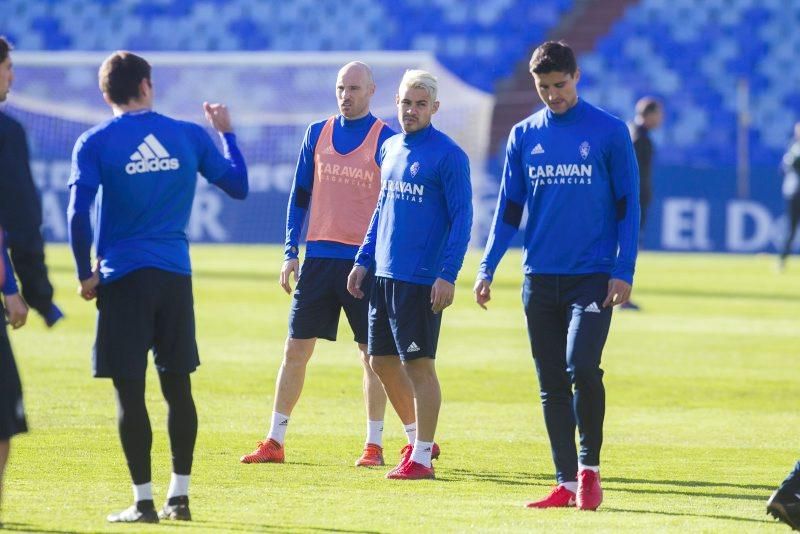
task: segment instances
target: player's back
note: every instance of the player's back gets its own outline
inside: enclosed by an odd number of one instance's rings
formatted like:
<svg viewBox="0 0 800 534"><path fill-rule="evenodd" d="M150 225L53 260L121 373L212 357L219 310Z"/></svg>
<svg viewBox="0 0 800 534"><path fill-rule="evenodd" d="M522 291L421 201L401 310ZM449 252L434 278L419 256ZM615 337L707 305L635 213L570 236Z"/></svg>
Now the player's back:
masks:
<svg viewBox="0 0 800 534"><path fill-rule="evenodd" d="M93 182L91 175L95 172L97 185L101 186L98 205L97 255L103 258L102 271L105 279L115 278L140 267L154 267L186 274L190 272L187 239L185 233L192 207L198 171L213 179L217 169L204 169L204 161L208 160L207 151L216 150L209 137L200 126L170 118L151 111L121 115L86 132L76 144L77 160L82 183Z"/></svg>

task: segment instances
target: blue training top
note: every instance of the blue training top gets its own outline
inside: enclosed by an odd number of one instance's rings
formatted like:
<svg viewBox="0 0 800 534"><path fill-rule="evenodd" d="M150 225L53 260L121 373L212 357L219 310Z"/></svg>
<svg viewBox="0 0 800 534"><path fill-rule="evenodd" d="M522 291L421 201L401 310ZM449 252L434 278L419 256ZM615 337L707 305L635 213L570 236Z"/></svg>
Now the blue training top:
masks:
<svg viewBox="0 0 800 534"><path fill-rule="evenodd" d="M356 264L368 267L375 261L376 275L418 284L432 285L438 277L454 284L462 264L469 241L472 222L472 210L469 162L466 153L451 139L430 125L422 130L409 134L397 134L383 144L381 170L382 190L365 239L356 257Z"/></svg>
<svg viewBox="0 0 800 534"><path fill-rule="evenodd" d="M289 199L287 211L285 247L284 259L294 259L298 257L298 245L309 208L313 191L315 163L314 156L317 143L327 119L310 124L307 129L298 159L295 175ZM333 142L335 150L341 154L346 154L358 148L363 142L377 119L370 112L364 117L350 121L342 115L337 115L333 129ZM345 259L352 260L358 250L358 246L328 241L309 241L306 245L306 257ZM396 133L385 125L380 131L375 158L376 163L380 166L380 151L384 142Z"/></svg>
<svg viewBox="0 0 800 534"><path fill-rule="evenodd" d="M510 133L506 151L506 159L496 212L478 274L479 278L492 280L496 268L520 225L525 204L528 210L523 252L524 273L529 274L573 274L610 273L612 277L632 283L636 263L640 212L638 168L629 132L624 122L602 110L579 99L576 105L563 114L555 114L546 107L514 126Z"/></svg>
<svg viewBox="0 0 800 534"><path fill-rule="evenodd" d="M248 191L246 166L232 134L224 134L225 157L221 154L206 131L197 124L176 120L148 110L120 115L85 132L76 142L69 185L71 189L70 205L68 210L70 238L80 280L91 276L88 236L92 235L89 225L89 207L99 188L96 204L97 217L94 240L102 282L107 283L138 269L150 267L181 274L191 274L188 242L185 230L189 220L195 192L198 172L234 198L245 198Z"/></svg>

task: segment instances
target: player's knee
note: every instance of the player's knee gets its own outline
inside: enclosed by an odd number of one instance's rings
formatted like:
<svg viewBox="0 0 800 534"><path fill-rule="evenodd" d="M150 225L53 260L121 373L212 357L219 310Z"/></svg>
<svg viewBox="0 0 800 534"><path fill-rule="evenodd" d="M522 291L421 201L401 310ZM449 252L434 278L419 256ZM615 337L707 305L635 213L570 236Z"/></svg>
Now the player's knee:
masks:
<svg viewBox="0 0 800 534"><path fill-rule="evenodd" d="M379 377L383 377L395 371L395 367L394 362L390 361L390 358L382 357L369 357L369 366Z"/></svg>
<svg viewBox="0 0 800 534"><path fill-rule="evenodd" d="M313 345L311 345L305 340L297 340L290 338L286 342L284 354L284 365L292 367L297 366L305 366L309 360L313 352Z"/></svg>
<svg viewBox="0 0 800 534"><path fill-rule="evenodd" d="M570 373L571 380L577 389L584 388L593 388L602 385L602 380L603 372L599 367L591 365L583 365L579 366L574 366Z"/></svg>

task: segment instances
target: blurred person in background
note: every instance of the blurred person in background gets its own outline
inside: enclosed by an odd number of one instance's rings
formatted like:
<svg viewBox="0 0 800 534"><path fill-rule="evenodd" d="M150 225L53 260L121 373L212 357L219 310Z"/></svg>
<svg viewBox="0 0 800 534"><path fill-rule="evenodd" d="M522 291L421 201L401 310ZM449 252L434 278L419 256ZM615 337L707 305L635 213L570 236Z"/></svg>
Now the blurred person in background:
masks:
<svg viewBox="0 0 800 534"><path fill-rule="evenodd" d="M653 196L652 173L652 165L654 154L654 146L650 136L650 132L660 127L663 121L663 109L661 103L653 97L643 97L637 102L635 110L636 114L634 120L628 125L635 152L640 174L640 241L643 236L650 204ZM639 306L631 300L619 306L623 309L640 310Z"/></svg>
<svg viewBox="0 0 800 534"><path fill-rule="evenodd" d="M787 205L786 216L788 225L784 245L778 261L778 269L783 270L791 249L796 233L797 227L800 222L800 121L794 125L794 138L786 153L784 154L781 165L784 176L782 187L782 193Z"/></svg>

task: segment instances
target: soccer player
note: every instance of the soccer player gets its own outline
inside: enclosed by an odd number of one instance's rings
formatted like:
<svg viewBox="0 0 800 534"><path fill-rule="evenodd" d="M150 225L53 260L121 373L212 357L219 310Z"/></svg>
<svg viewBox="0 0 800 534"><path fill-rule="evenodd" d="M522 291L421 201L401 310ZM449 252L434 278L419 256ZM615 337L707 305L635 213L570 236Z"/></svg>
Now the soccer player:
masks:
<svg viewBox="0 0 800 534"><path fill-rule="evenodd" d="M636 115L633 122L628 125L637 161L640 177L640 236L644 229L647 218L647 213L653 196L652 177L652 166L654 147L650 136L650 132L660 127L663 121L663 111L661 103L653 97L643 97L637 102L635 110ZM620 306L624 309L639 310L639 306L630 300Z"/></svg>
<svg viewBox="0 0 800 534"><path fill-rule="evenodd" d="M22 294L27 303L43 317L49 328L64 316L53 301L53 288L49 280L45 263L44 244L40 228L42 224L42 210L40 200L32 178L26 134L21 124L6 114L0 113L0 197L13 197L15 202L10 202L4 207L8 247L22 287ZM11 45L5 38L0 36L0 102L5 101L13 79L12 61L10 55Z"/></svg>
<svg viewBox="0 0 800 534"><path fill-rule="evenodd" d="M308 128L301 148L288 207L284 264L281 269L280 284L289 295L292 291L291 277L297 282L289 318L289 333L285 343L283 360L278 373L273 411L269 432L252 453L242 456L241 463L282 463L285 458L285 436L291 414L302 392L307 366L318 338L336 341L340 313L343 308L352 329L363 367L363 390L367 414L367 433L364 451L355 466L384 465L382 436L386 397L380 381L369 366L367 353L368 303L354 298L346 290L347 278L375 207L380 188L379 156L382 145L394 132L382 121L370 114L370 102L375 90L371 69L362 62L351 62L341 68L336 79L336 95L340 114L312 124ZM391 400L411 439L416 431L411 386L406 380L395 390L388 390ZM300 271L298 253L300 236L307 215L309 219L305 260ZM370 274L364 284L373 283Z"/></svg>
<svg viewBox="0 0 800 534"><path fill-rule="evenodd" d="M782 193L786 202L787 224L787 232L782 252L779 258L778 269L783 270L786 261L791 251L798 224L800 224L800 123L796 123L794 129L794 138L782 160L782 168L784 175L782 187Z"/></svg>
<svg viewBox="0 0 800 534"><path fill-rule="evenodd" d="M596 510L602 500L599 471L605 399L600 362L614 307L629 300L636 260L639 223L638 171L629 133L624 122L578 98L577 87L580 75L572 49L564 43L549 41L536 48L529 67L544 108L512 127L506 149L506 158L496 212L474 288L476 303L484 308L491 297L491 284L497 266L520 224L525 206L529 210L523 249L524 272L523 299L529 335L540 386L544 417L556 470L557 485L548 496L527 506L538 508L577 506L585 510ZM575 437L576 422L580 439L580 456L576 452Z"/></svg>
<svg viewBox="0 0 800 534"><path fill-rule="evenodd" d="M371 289L368 351L372 368L378 375L387 391L395 390L409 377L413 387L418 435L413 444L405 447L399 465L386 475L392 479L419 479L436 477L430 460L437 455L434 438L441 401L440 388L434 365L443 310L453 302L456 278L463 262L469 240L472 221L471 187L468 157L454 141L431 125L431 118L439 108L437 79L428 72L410 69L403 76L396 99L399 119L403 133L390 138L382 147L381 170L382 191L368 230L348 279L348 291L357 298L363 298L367 291L368 274L374 266L376 279Z"/></svg>
<svg viewBox="0 0 800 534"><path fill-rule="evenodd" d="M94 354L94 377L111 377L117 396L119 433L133 483L134 505L124 511L107 516L110 522L156 522L160 519L190 520L188 489L197 429L197 415L191 391L190 373L200 364L196 344L189 248L185 229L190 217L198 172L233 198L244 199L248 192L247 168L236 143L227 108L220 104L203 103L206 118L220 135L225 152L224 158L202 126L175 120L153 111L153 88L149 63L131 52L117 51L105 60L99 70L99 86L115 117L85 132L76 142L73 157L68 214L71 244L83 299L97 299L98 316ZM168 423L173 469L165 506L157 515L153 504L150 455L152 432L145 402L147 353L152 348L162 391L168 406ZM94 231L97 267L92 271L90 253L92 236L89 209L100 187L103 193L96 200L97 220Z"/></svg>
<svg viewBox="0 0 800 534"><path fill-rule="evenodd" d="M800 461L796 463L793 470L786 478L768 500L767 505L767 512L777 519L787 524L794 530L800 530Z"/></svg>
<svg viewBox="0 0 800 534"><path fill-rule="evenodd" d="M0 286L3 296L0 300L0 320L3 324L0 328L0 505L2 500L3 476L10 451L11 438L15 435L27 431L21 383L8 336L5 319L15 330L24 325L28 310L24 301L18 292L13 269L3 242L3 230L0 226ZM10 203L10 197L0 197L0 204L4 207Z"/></svg>

